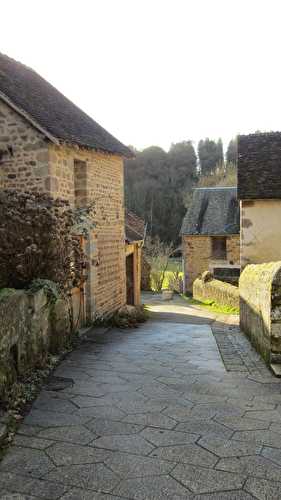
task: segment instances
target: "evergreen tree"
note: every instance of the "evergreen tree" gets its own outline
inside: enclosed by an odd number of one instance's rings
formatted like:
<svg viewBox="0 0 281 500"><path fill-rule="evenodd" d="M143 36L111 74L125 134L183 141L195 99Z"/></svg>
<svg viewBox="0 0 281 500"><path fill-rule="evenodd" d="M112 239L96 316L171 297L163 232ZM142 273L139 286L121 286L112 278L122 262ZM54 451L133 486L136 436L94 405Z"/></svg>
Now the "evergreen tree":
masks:
<svg viewBox="0 0 281 500"><path fill-rule="evenodd" d="M214 172L217 166L222 164L224 159L223 154L223 147L221 138L217 142L208 138L204 140L200 140L198 146L198 154L200 166L200 171L201 175L208 175Z"/></svg>
<svg viewBox="0 0 281 500"><path fill-rule="evenodd" d="M226 159L228 163L237 164L237 138L233 138L235 139L231 139L228 145L228 146L226 154Z"/></svg>

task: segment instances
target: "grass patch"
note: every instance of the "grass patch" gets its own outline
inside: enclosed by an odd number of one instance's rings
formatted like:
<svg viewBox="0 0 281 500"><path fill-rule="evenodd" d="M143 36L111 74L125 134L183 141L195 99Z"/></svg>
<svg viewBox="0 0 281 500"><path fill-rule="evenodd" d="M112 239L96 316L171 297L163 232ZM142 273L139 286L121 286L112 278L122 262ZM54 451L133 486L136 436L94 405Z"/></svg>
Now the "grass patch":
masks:
<svg viewBox="0 0 281 500"><path fill-rule="evenodd" d="M163 282L162 289L168 289L170 284L174 281L175 275L178 271L178 278L183 279L182 264L182 263L181 259L174 258L170 258L168 264L165 274ZM156 269L152 269L151 278L151 289L152 291L156 291L156 287L152 275L156 273L160 276L161 272Z"/></svg>
<svg viewBox="0 0 281 500"><path fill-rule="evenodd" d="M182 294L182 297L191 305L197 305L205 308L212 312L217 313L235 315L233 314L238 315L239 313L239 308L223 305L218 304L214 301L209 300L205 301L201 301L197 300L192 297Z"/></svg>
<svg viewBox="0 0 281 500"><path fill-rule="evenodd" d="M169 286L170 281L171 281L174 276L174 271L170 270L167 270L165 273L165 275L162 288L165 289L167 289ZM183 278L183 274L181 271L179 274L180 279L181 278Z"/></svg>
<svg viewBox="0 0 281 500"><path fill-rule="evenodd" d="M12 288L3 288L1 289L0 290L0 301L4 300L16 292L16 290Z"/></svg>

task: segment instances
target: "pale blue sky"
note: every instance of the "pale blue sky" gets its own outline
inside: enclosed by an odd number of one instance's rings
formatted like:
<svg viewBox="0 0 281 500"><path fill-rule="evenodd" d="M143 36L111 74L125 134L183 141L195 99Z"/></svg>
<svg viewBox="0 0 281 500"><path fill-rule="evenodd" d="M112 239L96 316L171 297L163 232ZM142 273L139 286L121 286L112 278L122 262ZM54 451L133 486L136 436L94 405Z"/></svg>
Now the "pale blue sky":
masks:
<svg viewBox="0 0 281 500"><path fill-rule="evenodd" d="M238 132L246 133L257 130L281 130L281 98L280 52L281 42L280 17L281 0L81 0L1 0L0 50L32 67L122 141L140 148L155 144L168 148L170 143L188 139L195 141L205 137L222 138L226 142Z"/></svg>

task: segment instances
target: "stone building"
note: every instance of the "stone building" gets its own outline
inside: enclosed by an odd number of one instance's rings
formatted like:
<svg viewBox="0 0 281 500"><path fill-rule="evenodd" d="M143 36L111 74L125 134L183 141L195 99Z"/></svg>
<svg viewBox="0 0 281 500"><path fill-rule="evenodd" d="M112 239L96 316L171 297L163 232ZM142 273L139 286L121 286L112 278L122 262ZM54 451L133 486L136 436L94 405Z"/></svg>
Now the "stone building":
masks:
<svg viewBox="0 0 281 500"><path fill-rule="evenodd" d="M45 80L30 68L0 53L0 187L22 191L33 190L69 200L72 206L82 207L94 202L96 214L94 224L95 228L85 244L89 262L88 278L85 291L87 320L112 312L126 303L126 286L123 161L124 157L132 156L131 151L116 139Z"/></svg>
<svg viewBox="0 0 281 500"><path fill-rule="evenodd" d="M281 214L281 132L274 133L262 133L240 136L238 140L238 197L240 201L241 217L241 267L243 268L248 264L258 264L281 260L281 232L280 228Z"/></svg>
<svg viewBox="0 0 281 500"><path fill-rule="evenodd" d="M145 237L145 233L146 229L144 220L139 217L134 213L130 211L126 211L125 216L125 226L126 248L126 273L127 295L127 304L134 305L141 305L141 293L142 253L142 249Z"/></svg>
<svg viewBox="0 0 281 500"><path fill-rule="evenodd" d="M206 270L210 270L214 271L216 277L231 282L231 276L239 274L240 249L239 232L239 207L237 199L237 192L235 187L217 187L213 188L194 188L192 203L184 218L181 230L184 279L184 291L192 291L192 286L195 279Z"/></svg>

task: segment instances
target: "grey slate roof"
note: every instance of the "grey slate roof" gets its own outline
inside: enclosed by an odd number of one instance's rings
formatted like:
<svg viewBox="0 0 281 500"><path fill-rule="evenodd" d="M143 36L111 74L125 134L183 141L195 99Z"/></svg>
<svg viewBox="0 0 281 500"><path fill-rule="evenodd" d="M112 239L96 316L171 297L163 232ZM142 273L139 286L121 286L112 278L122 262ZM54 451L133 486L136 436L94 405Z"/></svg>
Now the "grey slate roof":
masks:
<svg viewBox="0 0 281 500"><path fill-rule="evenodd" d="M34 71L30 68L0 53L0 92L3 94L2 99L6 98L20 110L21 110L52 136L60 141L124 156L129 157L133 156L131 151L68 99L54 87Z"/></svg>
<svg viewBox="0 0 281 500"><path fill-rule="evenodd" d="M281 132L270 132L268 133L259 133L247 135L242 135L238 137L238 199L281 199Z"/></svg>
<svg viewBox="0 0 281 500"><path fill-rule="evenodd" d="M126 211L125 216L125 233L126 241L130 242L141 241L145 239L145 224L144 220L139 217L134 213L130 211Z"/></svg>
<svg viewBox="0 0 281 500"><path fill-rule="evenodd" d="M198 188L194 189L192 203L184 218L181 230L181 234L186 235L218 235L238 234L240 229L239 222L239 205L237 199L237 191L235 187L217 187L213 188Z"/></svg>

